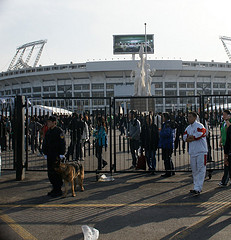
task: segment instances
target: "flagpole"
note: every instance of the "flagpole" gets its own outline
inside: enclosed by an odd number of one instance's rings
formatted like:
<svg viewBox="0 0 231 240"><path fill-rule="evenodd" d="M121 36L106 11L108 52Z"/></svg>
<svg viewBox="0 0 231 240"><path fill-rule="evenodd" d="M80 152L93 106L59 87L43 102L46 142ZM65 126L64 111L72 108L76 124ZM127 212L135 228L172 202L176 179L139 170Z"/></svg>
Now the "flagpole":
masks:
<svg viewBox="0 0 231 240"><path fill-rule="evenodd" d="M146 23L144 23L145 27L145 50L146 62L147 60L147 40L146 27Z"/></svg>

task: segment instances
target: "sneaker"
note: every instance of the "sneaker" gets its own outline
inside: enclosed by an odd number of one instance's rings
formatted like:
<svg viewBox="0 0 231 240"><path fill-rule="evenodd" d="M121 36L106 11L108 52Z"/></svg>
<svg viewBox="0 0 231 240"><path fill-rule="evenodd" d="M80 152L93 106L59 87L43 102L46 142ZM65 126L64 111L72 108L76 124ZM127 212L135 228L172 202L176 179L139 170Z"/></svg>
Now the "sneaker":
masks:
<svg viewBox="0 0 231 240"><path fill-rule="evenodd" d="M194 194L194 196L196 196L200 195L200 191L194 190L190 190L190 193Z"/></svg>
<svg viewBox="0 0 231 240"><path fill-rule="evenodd" d="M171 174L164 173L166 174L162 174L161 177L166 178L171 177Z"/></svg>
<svg viewBox="0 0 231 240"><path fill-rule="evenodd" d="M135 166L133 165L128 169L135 169Z"/></svg>
<svg viewBox="0 0 231 240"><path fill-rule="evenodd" d="M196 196L200 195L200 191L196 191L195 189L194 194Z"/></svg>
<svg viewBox="0 0 231 240"><path fill-rule="evenodd" d="M226 185L221 182L218 183L219 187L226 187L228 185Z"/></svg>
<svg viewBox="0 0 231 240"><path fill-rule="evenodd" d="M54 192L54 189L52 190L46 194L48 195L46 196L51 196Z"/></svg>

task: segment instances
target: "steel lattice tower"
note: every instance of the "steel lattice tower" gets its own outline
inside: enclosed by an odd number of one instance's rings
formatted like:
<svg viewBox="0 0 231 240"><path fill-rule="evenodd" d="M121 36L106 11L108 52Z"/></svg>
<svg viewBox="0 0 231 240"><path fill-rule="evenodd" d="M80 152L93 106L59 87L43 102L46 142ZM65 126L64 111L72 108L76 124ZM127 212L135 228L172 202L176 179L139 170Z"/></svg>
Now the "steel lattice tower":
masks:
<svg viewBox="0 0 231 240"><path fill-rule="evenodd" d="M220 36L220 40L221 40L223 45L225 49L225 53L226 52L228 56L230 61L231 61L231 54L227 46L226 42L227 42L231 43L231 38L229 37L224 36Z"/></svg>
<svg viewBox="0 0 231 240"><path fill-rule="evenodd" d="M8 71L13 70L21 69L31 67L36 67L40 58L42 51L47 40L38 40L40 41L36 41L25 44L21 46L16 49L16 53L13 58L8 68ZM31 58L34 53L35 60L30 62ZM38 49L38 52L36 53L35 54L35 49Z"/></svg>

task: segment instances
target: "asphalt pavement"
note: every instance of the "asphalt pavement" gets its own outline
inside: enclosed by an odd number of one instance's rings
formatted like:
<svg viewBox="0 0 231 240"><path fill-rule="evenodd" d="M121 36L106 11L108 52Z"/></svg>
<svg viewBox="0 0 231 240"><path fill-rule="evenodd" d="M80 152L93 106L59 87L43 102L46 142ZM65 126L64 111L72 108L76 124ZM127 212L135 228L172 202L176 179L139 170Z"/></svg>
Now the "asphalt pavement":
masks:
<svg viewBox="0 0 231 240"><path fill-rule="evenodd" d="M16 175L14 171L2 171L0 178L0 240L19 240L23 239L44 240L73 240L84 239L81 226L85 225L96 228L99 232L99 240L125 240L138 239L146 240L159 239L163 240L172 239L187 239L191 240L210 239L217 240L230 239L231 233L231 186L224 188L217 187L223 172L213 172L212 179L206 178L201 196L192 196L189 192L192 187L192 180L191 173L179 173L169 178L162 178L159 173L152 175L143 172L133 173L121 173L113 174L114 181L108 181L102 182L96 181L96 176L92 173L85 174L84 186L85 192L77 191L76 197L72 197L70 189L66 198L61 197L53 198L47 196L51 186L48 180L46 172L30 171L26 172L26 179L22 181L15 181Z"/></svg>

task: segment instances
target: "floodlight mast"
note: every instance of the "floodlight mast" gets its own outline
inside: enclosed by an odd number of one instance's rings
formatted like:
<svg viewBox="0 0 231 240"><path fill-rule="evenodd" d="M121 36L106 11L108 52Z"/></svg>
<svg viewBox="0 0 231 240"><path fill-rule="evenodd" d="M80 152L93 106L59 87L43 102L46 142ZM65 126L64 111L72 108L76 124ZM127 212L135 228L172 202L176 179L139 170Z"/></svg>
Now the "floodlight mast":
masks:
<svg viewBox="0 0 231 240"><path fill-rule="evenodd" d="M231 37L221 36L219 37L222 42L223 45L227 54L230 61L231 61L231 54L225 42L226 41L230 41L231 43Z"/></svg>
<svg viewBox="0 0 231 240"><path fill-rule="evenodd" d="M32 63L33 67L36 67L41 56L44 46L47 42L47 40L38 40L40 41L36 41L32 42L22 45L16 49L16 53L11 62L8 68L8 71L13 70L21 69L31 67L28 63L31 58L32 55L35 48L36 47L40 47L40 48L36 56L36 58L33 64ZM30 49L29 54L24 58L26 58L25 62L23 59L24 53ZM17 62L16 60L17 58Z"/></svg>

